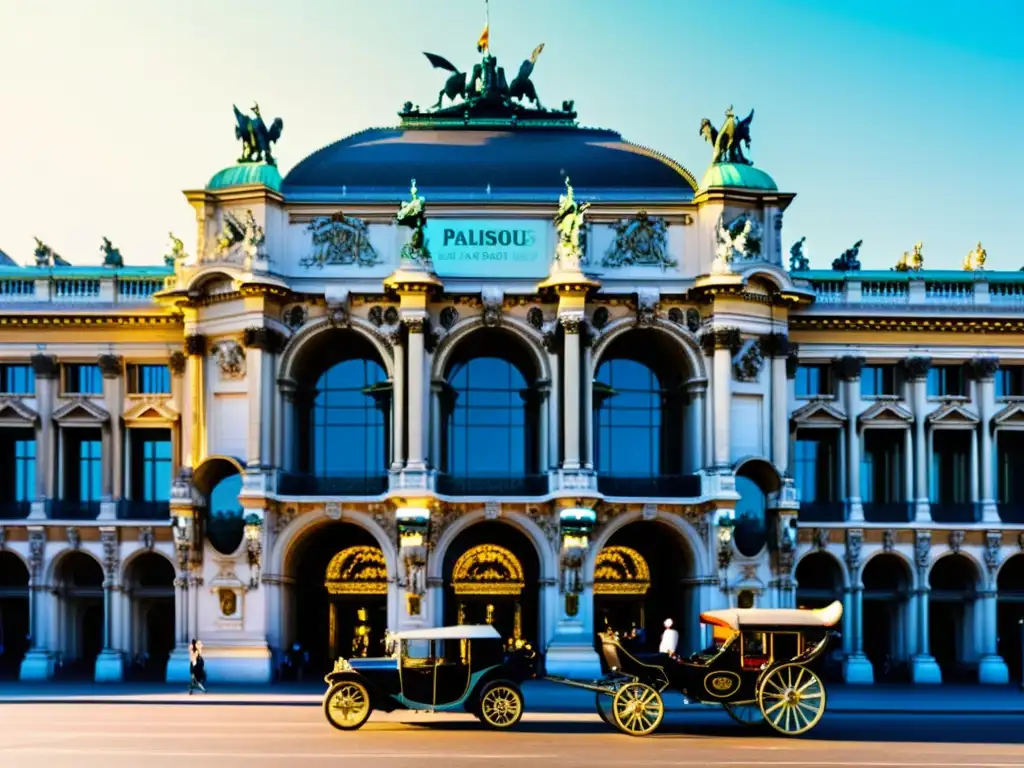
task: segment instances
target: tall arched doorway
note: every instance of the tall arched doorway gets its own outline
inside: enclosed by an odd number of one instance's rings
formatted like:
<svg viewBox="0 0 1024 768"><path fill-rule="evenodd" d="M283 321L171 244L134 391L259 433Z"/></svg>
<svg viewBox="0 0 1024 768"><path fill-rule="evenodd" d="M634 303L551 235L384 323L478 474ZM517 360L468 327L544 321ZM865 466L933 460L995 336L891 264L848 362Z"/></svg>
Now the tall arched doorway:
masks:
<svg viewBox="0 0 1024 768"><path fill-rule="evenodd" d="M817 551L804 556L797 565L795 579L797 583L796 598L797 607L810 609L824 607L837 600L842 601L844 596L843 579L841 568L837 560L827 552ZM837 645L832 645L826 657L820 661L823 676L831 680L842 680L842 649Z"/></svg>
<svg viewBox="0 0 1024 768"><path fill-rule="evenodd" d="M281 649L289 663L283 676L310 676L318 678L331 669L336 659L357 656L384 656L384 635L387 628L387 575L384 557L374 536L358 525L338 521L322 525L296 543L294 552L289 555L290 575L294 580L290 604L292 648Z"/></svg>
<svg viewBox="0 0 1024 768"><path fill-rule="evenodd" d="M963 555L952 554L943 557L935 562L929 575L929 647L942 673L942 682L963 682L975 680L977 654L974 645L975 602L977 598L978 571L973 562Z"/></svg>
<svg viewBox="0 0 1024 768"><path fill-rule="evenodd" d="M58 563L55 574L55 589L58 606L58 624L56 628L56 647L61 655L61 664L57 674L62 678L93 679L95 674L95 662L103 648L104 634L104 604L103 589L104 575L102 567L96 559L80 551L73 551L64 555Z"/></svg>
<svg viewBox="0 0 1024 768"><path fill-rule="evenodd" d="M674 528L656 521L637 521L626 525L613 533L595 559L594 586L594 619L595 643L599 642L598 633L611 630L627 636L637 634L633 641L634 647L641 651L657 650L664 621L671 617L680 635L679 654L696 650L699 643L693 587L689 580L694 576L694 564L688 545Z"/></svg>
<svg viewBox="0 0 1024 768"><path fill-rule="evenodd" d="M19 674L20 664L28 647L28 636L30 632L29 607L29 573L27 568L18 556L10 552L0 551L0 679L16 679Z"/></svg>
<svg viewBox="0 0 1024 768"><path fill-rule="evenodd" d="M909 660L914 651L909 630L909 617L911 590L911 573L905 560L895 554L879 554L867 561L862 573L862 634L864 651L874 668L874 679L879 682L909 682Z"/></svg>
<svg viewBox="0 0 1024 768"><path fill-rule="evenodd" d="M482 522L465 529L453 540L444 557L445 590L444 619L446 625L465 624L489 624L497 628L506 642L523 640L538 648L539 612L538 594L539 560L532 542L523 534L508 524L493 522Z"/></svg>
<svg viewBox="0 0 1024 768"><path fill-rule="evenodd" d="M1011 680L1022 682L1022 638L1024 615L1024 554L1017 554L1005 562L1000 569L997 584L997 635L998 639L997 652L1003 658L1009 670Z"/></svg>
<svg viewBox="0 0 1024 768"><path fill-rule="evenodd" d="M681 479L700 465L700 456L683 455L688 451L700 451L699 444L689 445L685 438L690 402L684 386L689 376L689 364L679 346L662 333L629 331L611 341L602 355L593 379L594 462L599 474L599 488L605 494L622 496L655 495L694 495Z"/></svg>
<svg viewBox="0 0 1024 768"><path fill-rule="evenodd" d="M128 646L129 660L128 675L136 680L161 681L166 680L166 667L171 652L175 647L174 624L175 620L174 567L167 558L154 552L145 552L134 558L126 568L124 588L129 607L129 629Z"/></svg>
<svg viewBox="0 0 1024 768"><path fill-rule="evenodd" d="M436 451L440 453L438 487L441 493L484 494L503 493L517 495L547 492L546 477L541 476L541 459L544 436L541 429L543 403L538 366L534 357L521 339L506 330L484 328L473 332L455 347L446 366L435 404L439 409L440 434L436 436Z"/></svg>

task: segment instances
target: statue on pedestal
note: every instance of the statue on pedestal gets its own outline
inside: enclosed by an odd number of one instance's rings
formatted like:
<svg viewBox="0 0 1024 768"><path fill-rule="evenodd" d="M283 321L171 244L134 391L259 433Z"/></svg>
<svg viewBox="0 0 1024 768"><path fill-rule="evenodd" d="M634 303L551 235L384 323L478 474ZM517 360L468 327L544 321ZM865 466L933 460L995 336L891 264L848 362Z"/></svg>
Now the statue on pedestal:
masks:
<svg viewBox="0 0 1024 768"><path fill-rule="evenodd" d="M281 118L276 118L268 129L262 118L258 103L255 103L251 110L256 117L250 117L243 114L237 107L233 105L234 112L236 119L236 138L243 142L243 151L237 162L242 163L264 162L270 165L276 165L276 161L271 152L271 144L277 142L280 137L283 127L283 122Z"/></svg>
<svg viewBox="0 0 1024 768"><path fill-rule="evenodd" d="M750 148L750 126L754 113L753 108L747 117L737 122L731 105L725 112L725 120L720 131L716 129L708 118L703 118L699 134L714 146L713 163L732 163L752 165L751 161L744 156L741 145L745 144L748 152Z"/></svg>
<svg viewBox="0 0 1024 768"><path fill-rule="evenodd" d="M565 179L566 192L559 197L559 207L554 218L554 222L558 239L556 247L556 260L558 271L578 271L585 258L586 236L584 217L586 211L590 206L590 202L580 203L576 201L569 177Z"/></svg>
<svg viewBox="0 0 1024 768"><path fill-rule="evenodd" d="M409 227L412 231L410 239L401 249L401 258L403 262L409 262L424 267L430 267L431 259L425 236L426 214L426 200L417 193L416 180L412 178L410 191L411 199L402 204L396 216L396 220L399 225Z"/></svg>

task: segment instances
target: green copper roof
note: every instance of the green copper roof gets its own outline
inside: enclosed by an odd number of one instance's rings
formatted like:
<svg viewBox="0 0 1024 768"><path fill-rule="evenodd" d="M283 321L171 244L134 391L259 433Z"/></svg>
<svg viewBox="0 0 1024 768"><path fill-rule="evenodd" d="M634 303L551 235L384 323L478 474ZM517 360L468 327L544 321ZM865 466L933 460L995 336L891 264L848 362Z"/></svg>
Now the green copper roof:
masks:
<svg viewBox="0 0 1024 768"><path fill-rule="evenodd" d="M243 163L222 170L213 176L207 186L208 190L224 189L229 187L259 184L279 192L281 188L282 178L276 166L263 163Z"/></svg>
<svg viewBox="0 0 1024 768"><path fill-rule="evenodd" d="M778 187L772 178L766 173L750 165L735 163L715 163L709 167L700 184L700 190L725 187L777 191Z"/></svg>

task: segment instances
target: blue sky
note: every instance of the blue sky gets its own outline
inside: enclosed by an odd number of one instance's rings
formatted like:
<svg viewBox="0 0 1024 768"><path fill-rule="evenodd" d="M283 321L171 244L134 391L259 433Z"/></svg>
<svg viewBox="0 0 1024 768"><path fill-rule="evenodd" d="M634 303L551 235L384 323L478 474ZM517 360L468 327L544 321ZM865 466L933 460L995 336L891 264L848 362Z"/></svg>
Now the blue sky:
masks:
<svg viewBox="0 0 1024 768"><path fill-rule="evenodd" d="M725 4L684 0L491 0L492 51L512 70L541 41L547 44L533 76L542 100L553 105L574 98L583 124L617 129L629 140L663 151L701 177L711 157L697 130L704 115L717 124L730 103L742 115L755 108L751 158L797 197L785 218L785 246L804 235L813 267L823 267L858 238L865 268L888 268L920 239L928 268L955 268L980 238L994 270L1024 267L1017 188L1024 179L1024 47L1018 35L1024 20L1024 2L740 0ZM483 0L174 0L0 0L0 248L20 261L29 260L36 234L75 264L99 264L101 236L109 236L130 263L158 263L166 250L168 229L194 243L194 216L180 190L199 188L237 157L231 104L246 108L258 99L265 116L285 119L277 154L283 173L315 149L365 127L395 124L402 102L430 103L445 75L430 68L421 51L436 52L468 68L484 18Z"/></svg>

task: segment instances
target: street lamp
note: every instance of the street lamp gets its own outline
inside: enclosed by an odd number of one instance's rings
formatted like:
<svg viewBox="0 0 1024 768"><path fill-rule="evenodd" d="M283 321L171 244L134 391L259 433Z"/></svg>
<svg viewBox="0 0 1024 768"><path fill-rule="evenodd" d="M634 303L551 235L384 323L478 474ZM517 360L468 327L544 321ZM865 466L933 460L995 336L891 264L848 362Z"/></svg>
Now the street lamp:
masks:
<svg viewBox="0 0 1024 768"><path fill-rule="evenodd" d="M262 545L262 518L256 514L250 514L244 520L244 534L249 565L252 573L250 579L250 589L258 589L261 563Z"/></svg>

